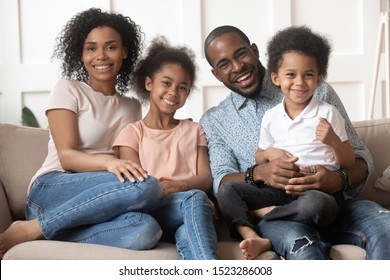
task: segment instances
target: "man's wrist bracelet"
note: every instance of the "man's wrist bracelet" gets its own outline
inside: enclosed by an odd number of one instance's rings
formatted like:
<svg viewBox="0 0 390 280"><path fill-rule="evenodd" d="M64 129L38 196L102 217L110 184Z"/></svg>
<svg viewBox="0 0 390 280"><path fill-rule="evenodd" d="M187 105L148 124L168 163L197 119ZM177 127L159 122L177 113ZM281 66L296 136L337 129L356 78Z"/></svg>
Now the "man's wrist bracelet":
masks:
<svg viewBox="0 0 390 280"><path fill-rule="evenodd" d="M339 169L341 170L337 170L337 173L342 177L344 186L343 187L343 191L347 191L350 185L349 178L348 170L344 169Z"/></svg>
<svg viewBox="0 0 390 280"><path fill-rule="evenodd" d="M256 165L251 166L248 168L247 169L245 173L245 182L252 185L256 185L256 183L254 179L254 171L255 167L259 164L254 164Z"/></svg>

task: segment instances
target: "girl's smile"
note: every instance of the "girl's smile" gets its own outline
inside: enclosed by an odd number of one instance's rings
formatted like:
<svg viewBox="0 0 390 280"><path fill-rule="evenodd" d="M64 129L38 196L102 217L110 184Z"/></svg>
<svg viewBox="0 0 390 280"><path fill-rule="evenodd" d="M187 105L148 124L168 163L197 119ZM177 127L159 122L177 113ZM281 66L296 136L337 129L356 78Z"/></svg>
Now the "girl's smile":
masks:
<svg viewBox="0 0 390 280"><path fill-rule="evenodd" d="M146 78L145 85L146 89L150 92L150 103L152 108L163 113L173 114L184 105L189 93L191 82L190 78L186 70L181 65L169 63L162 66L160 71L155 73L152 78L148 77Z"/></svg>

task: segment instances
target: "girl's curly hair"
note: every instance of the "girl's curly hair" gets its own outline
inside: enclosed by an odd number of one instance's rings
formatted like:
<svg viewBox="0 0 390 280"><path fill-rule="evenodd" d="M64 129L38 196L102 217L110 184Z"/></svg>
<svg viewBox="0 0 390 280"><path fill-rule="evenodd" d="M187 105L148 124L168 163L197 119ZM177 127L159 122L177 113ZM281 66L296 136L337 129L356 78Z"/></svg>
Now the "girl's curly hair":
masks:
<svg viewBox="0 0 390 280"><path fill-rule="evenodd" d="M122 40L123 46L127 51L127 58L123 60L122 66L117 76L117 90L121 93L128 91L128 85L130 76L141 53L143 46L143 34L141 31L140 26L136 24L128 17L118 14L103 12L97 8L92 8L77 14L66 24L61 33L57 36L55 49L52 58L57 58L62 60L62 76L80 81L87 81L89 76L81 59L83 50L83 46L86 38L92 29L99 27L109 27L114 29L119 33Z"/></svg>
<svg viewBox="0 0 390 280"><path fill-rule="evenodd" d="M293 27L288 27L277 32L269 42L267 46L268 62L267 68L271 72L277 72L283 59L283 55L287 52L294 51L301 52L309 56L314 57L317 63L319 74L325 78L327 76L327 72L329 57L331 50L331 46L328 40L324 37L311 31L310 27L302 26L291 26Z"/></svg>
<svg viewBox="0 0 390 280"><path fill-rule="evenodd" d="M165 64L179 64L186 70L190 77L191 84L190 86L190 90L195 89L195 82L197 78L197 66L195 62L195 55L192 50L184 46L179 46L175 47L170 45L164 36L158 36L152 40L152 41L146 52L145 56L139 60L133 73L130 80L130 86L135 92L142 103L148 102L150 94L145 87L145 81L147 76L153 79L153 75L160 70Z"/></svg>

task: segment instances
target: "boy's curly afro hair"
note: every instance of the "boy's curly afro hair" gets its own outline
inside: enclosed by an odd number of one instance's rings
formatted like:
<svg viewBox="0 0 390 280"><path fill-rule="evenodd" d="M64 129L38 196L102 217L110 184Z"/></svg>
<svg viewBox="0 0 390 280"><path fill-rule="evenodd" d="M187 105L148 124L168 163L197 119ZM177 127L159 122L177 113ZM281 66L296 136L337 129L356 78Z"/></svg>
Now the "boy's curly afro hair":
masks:
<svg viewBox="0 0 390 280"><path fill-rule="evenodd" d="M311 31L311 29L305 26L293 26L281 30L276 33L269 42L267 46L268 62L267 68L271 72L277 72L278 69L283 58L284 53L292 51L301 52L316 59L319 75L323 75L324 79L327 75L327 72L329 57L331 50L330 44L326 38Z"/></svg>

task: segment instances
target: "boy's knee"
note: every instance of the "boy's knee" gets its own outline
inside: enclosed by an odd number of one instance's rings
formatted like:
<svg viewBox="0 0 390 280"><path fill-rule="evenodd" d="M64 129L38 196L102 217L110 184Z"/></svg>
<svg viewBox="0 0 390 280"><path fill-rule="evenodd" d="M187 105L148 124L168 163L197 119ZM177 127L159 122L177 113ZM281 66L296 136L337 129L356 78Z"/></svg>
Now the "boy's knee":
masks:
<svg viewBox="0 0 390 280"><path fill-rule="evenodd" d="M307 212L309 208L313 211L318 211L336 208L338 208L338 204L335 198L331 195L327 194L323 192L312 190L313 191L308 191L308 193L306 196L307 203L302 204L302 206Z"/></svg>

